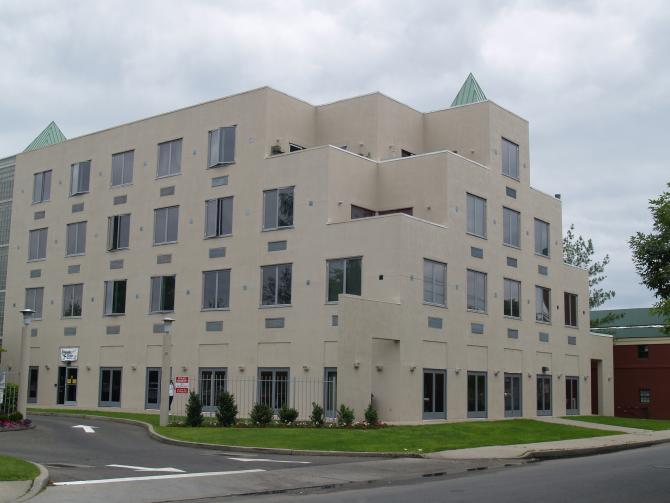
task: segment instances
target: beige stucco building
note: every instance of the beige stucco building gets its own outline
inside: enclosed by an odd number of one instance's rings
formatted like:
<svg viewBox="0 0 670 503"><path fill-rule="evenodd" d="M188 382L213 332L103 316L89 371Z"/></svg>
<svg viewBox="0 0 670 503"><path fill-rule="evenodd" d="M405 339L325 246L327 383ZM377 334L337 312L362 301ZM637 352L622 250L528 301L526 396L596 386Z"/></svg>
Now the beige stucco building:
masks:
<svg viewBox="0 0 670 503"><path fill-rule="evenodd" d="M208 406L222 385L235 392L244 412L256 400L276 406L286 401L308 415L311 402L322 402L329 411L337 404L350 405L360 418L371 397L383 420L397 422L476 417L534 416L613 412L611 337L589 334L587 273L562 263L561 200L531 188L528 122L485 98L470 76L452 107L423 114L378 92L317 107L266 87L75 138L17 155L5 309L5 364L18 366L20 307L39 311L31 326L31 401L43 406L116 407L131 411L157 407L163 316L173 316L173 376L186 376Z"/></svg>

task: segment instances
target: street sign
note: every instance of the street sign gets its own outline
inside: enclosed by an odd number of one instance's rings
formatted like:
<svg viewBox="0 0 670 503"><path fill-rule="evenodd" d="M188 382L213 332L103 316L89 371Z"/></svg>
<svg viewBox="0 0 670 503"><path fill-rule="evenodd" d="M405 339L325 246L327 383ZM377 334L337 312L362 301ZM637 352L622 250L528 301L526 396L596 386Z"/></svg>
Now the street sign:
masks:
<svg viewBox="0 0 670 503"><path fill-rule="evenodd" d="M190 387L189 376L175 376L175 393L188 394Z"/></svg>

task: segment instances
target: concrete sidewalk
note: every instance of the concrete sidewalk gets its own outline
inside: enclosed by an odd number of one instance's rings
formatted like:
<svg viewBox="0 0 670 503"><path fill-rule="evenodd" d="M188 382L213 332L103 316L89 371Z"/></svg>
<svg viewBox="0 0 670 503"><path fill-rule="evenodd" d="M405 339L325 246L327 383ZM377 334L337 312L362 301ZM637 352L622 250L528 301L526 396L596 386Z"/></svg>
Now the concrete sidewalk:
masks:
<svg viewBox="0 0 670 503"><path fill-rule="evenodd" d="M537 420L551 423L610 431L614 434L609 436L524 444L492 446L464 449L450 450L427 454L426 457L437 459L462 460L489 459L519 459L526 458L547 459L594 454L647 446L661 443L670 442L670 430L655 431L622 427L552 417L550 418L537 418ZM622 431L625 434L615 434Z"/></svg>
<svg viewBox="0 0 670 503"><path fill-rule="evenodd" d="M0 481L0 503L5 503L22 502L27 501L37 495L46 487L49 480L49 474L47 469L39 463L33 463L39 468L40 472L34 480L14 481Z"/></svg>

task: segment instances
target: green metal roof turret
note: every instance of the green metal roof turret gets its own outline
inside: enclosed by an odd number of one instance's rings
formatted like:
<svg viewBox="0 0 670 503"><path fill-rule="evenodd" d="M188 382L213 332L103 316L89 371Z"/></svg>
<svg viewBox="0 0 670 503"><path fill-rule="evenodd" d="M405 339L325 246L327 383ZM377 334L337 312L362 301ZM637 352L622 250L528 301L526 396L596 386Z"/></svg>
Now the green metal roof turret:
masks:
<svg viewBox="0 0 670 503"><path fill-rule="evenodd" d="M48 146L60 143L67 139L53 120L28 146L24 151L25 152L39 149Z"/></svg>
<svg viewBox="0 0 670 503"><path fill-rule="evenodd" d="M472 73L469 74L452 103L451 107L466 105L486 101L488 100Z"/></svg>

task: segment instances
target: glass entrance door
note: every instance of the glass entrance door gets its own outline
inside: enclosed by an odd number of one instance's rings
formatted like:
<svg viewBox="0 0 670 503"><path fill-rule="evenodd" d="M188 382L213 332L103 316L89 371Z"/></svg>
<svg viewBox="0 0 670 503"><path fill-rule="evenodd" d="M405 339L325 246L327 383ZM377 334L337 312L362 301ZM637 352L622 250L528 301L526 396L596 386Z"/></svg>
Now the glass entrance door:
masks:
<svg viewBox="0 0 670 503"><path fill-rule="evenodd" d="M551 394L551 375L537 375L537 416L548 416L552 415Z"/></svg>
<svg viewBox="0 0 670 503"><path fill-rule="evenodd" d="M521 405L522 401L521 388L521 374L505 374L504 381L504 393L505 413L505 417L521 417L522 415Z"/></svg>
<svg viewBox="0 0 670 503"><path fill-rule="evenodd" d="M161 373L161 368L157 367L151 367L146 369L146 385L145 408L148 409L158 409L160 405L160 395Z"/></svg>
<svg viewBox="0 0 670 503"><path fill-rule="evenodd" d="M423 377L423 419L446 419L446 372L443 370L424 370Z"/></svg>
<svg viewBox="0 0 670 503"><path fill-rule="evenodd" d="M38 384L39 366L29 366L28 387L28 392L27 403L37 403Z"/></svg>
<svg viewBox="0 0 670 503"><path fill-rule="evenodd" d="M571 376L566 378L566 415L579 415L578 389L578 385L579 381L578 377Z"/></svg>
<svg viewBox="0 0 670 503"><path fill-rule="evenodd" d="M325 417L332 419L336 418L337 402L337 368L326 368L324 372L324 409Z"/></svg>
<svg viewBox="0 0 670 503"><path fill-rule="evenodd" d="M57 400L57 404L68 405L76 405L77 395L78 367L67 367L61 366L58 371Z"/></svg>
<svg viewBox="0 0 670 503"><path fill-rule="evenodd" d="M467 381L467 391L468 413L468 418L482 418L487 417L487 383L486 385L487 376L487 372L468 372Z"/></svg>

